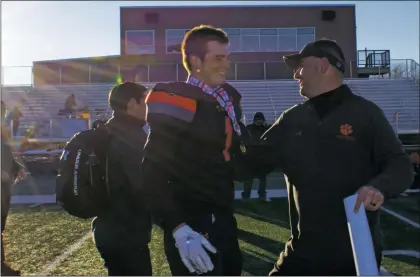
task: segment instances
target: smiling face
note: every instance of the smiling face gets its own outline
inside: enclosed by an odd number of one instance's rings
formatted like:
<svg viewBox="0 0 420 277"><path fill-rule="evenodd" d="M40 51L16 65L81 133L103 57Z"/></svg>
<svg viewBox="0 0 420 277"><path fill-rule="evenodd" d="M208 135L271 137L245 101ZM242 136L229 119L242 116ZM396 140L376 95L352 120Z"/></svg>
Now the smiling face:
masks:
<svg viewBox="0 0 420 277"><path fill-rule="evenodd" d="M229 69L230 65L230 60L229 45L226 43L221 43L217 41L208 41L207 44L207 51L205 55L203 60L196 56L191 56L191 62L193 69L196 73L196 76L206 83L208 85L212 87L216 87L221 85L226 82L226 74Z"/></svg>
<svg viewBox="0 0 420 277"><path fill-rule="evenodd" d="M295 80L298 80L300 89L300 94L305 97L310 98L316 96L319 89L320 83L324 80L325 74L328 70L329 66L328 60L324 58L310 57L306 57L301 59L299 65L295 70L294 77Z"/></svg>

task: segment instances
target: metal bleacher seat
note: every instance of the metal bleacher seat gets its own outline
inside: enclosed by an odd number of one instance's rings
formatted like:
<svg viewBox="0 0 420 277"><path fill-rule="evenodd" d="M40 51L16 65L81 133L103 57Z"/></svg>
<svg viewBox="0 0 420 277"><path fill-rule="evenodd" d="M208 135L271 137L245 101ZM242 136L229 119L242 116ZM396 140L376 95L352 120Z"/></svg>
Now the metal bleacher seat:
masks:
<svg viewBox="0 0 420 277"><path fill-rule="evenodd" d="M31 124L37 121L39 125L46 126L46 120L57 115L58 111L64 107L64 103L68 95L75 94L79 106L88 106L93 116L97 115L98 111L105 111L109 114L107 103L108 93L114 84L88 84L86 85L64 85L34 89L29 93L25 92L26 104L22 107L23 117L21 121L20 134ZM399 113L399 131L404 132L419 130L419 88L412 80L406 79L349 79L345 81L354 92L378 104L383 110L388 119L395 127L394 120L395 111ZM249 124L255 112L263 112L270 123L276 120L283 111L296 104L303 102L304 98L300 96L297 82L292 80L271 80L269 81L234 81L230 82L243 96L242 100L243 114ZM145 87L152 87L154 83L146 83ZM53 128L58 131L58 126Z"/></svg>

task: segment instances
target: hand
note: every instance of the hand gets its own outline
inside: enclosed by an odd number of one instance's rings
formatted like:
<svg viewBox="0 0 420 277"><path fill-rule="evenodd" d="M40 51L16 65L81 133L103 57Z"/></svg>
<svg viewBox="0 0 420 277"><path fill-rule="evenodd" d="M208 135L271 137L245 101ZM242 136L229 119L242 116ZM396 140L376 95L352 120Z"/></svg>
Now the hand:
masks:
<svg viewBox="0 0 420 277"><path fill-rule="evenodd" d="M4 182L8 182L10 178L8 173L6 171L2 170L1 173L1 180L2 184Z"/></svg>
<svg viewBox="0 0 420 277"><path fill-rule="evenodd" d="M197 272L195 273L199 274L206 273L213 270L214 266L208 254L205 249L215 254L217 251L213 245L202 235L192 230L189 226L185 224L180 227L174 231L173 236L176 242L176 247L177 247L182 261L191 273Z"/></svg>
<svg viewBox="0 0 420 277"><path fill-rule="evenodd" d="M364 204L366 210L371 211L375 211L379 209L384 202L384 195L378 190L373 187L369 186L363 186L357 191L358 197L354 208L354 212L357 213L362 203Z"/></svg>
<svg viewBox="0 0 420 277"><path fill-rule="evenodd" d="M26 178L27 174L25 170L25 168L24 170L23 168L19 170L16 178L15 182L17 181L24 180L22 179Z"/></svg>

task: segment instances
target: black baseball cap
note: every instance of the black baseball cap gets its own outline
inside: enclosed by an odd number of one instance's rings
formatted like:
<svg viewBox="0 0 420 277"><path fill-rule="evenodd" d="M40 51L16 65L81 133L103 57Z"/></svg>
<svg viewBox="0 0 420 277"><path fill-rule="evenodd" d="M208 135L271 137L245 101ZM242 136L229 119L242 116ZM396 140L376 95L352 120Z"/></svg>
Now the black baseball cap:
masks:
<svg viewBox="0 0 420 277"><path fill-rule="evenodd" d="M335 41L327 39L321 39L309 43L303 47L301 51L297 54L282 56L287 66L294 69L298 68L299 65L302 58L309 57L327 58L330 64L335 67L341 72L344 73L345 71L345 58L342 50Z"/></svg>

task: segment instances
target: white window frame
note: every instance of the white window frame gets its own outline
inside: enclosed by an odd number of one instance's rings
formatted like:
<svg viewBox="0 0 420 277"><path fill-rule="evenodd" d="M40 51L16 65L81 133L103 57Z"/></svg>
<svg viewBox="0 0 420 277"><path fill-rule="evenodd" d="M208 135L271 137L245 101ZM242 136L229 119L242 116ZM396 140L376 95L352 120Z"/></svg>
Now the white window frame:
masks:
<svg viewBox="0 0 420 277"><path fill-rule="evenodd" d="M182 43L183 37L184 37L186 32L190 30L188 29L166 29L165 32L165 53L168 54L176 54L178 55L182 52L169 52L167 51L168 47L168 37L177 37L175 36L168 36L168 33L171 31L184 31L184 34L181 40L181 44Z"/></svg>
<svg viewBox="0 0 420 277"><path fill-rule="evenodd" d="M155 31L156 30L126 30L125 33L125 54L128 55L136 55L134 54L128 54L128 33L152 33L153 43L152 45L144 45L139 47L148 47L153 48L153 50L152 52L144 53L136 53L139 54L146 55L150 54L151 55L156 54Z"/></svg>

